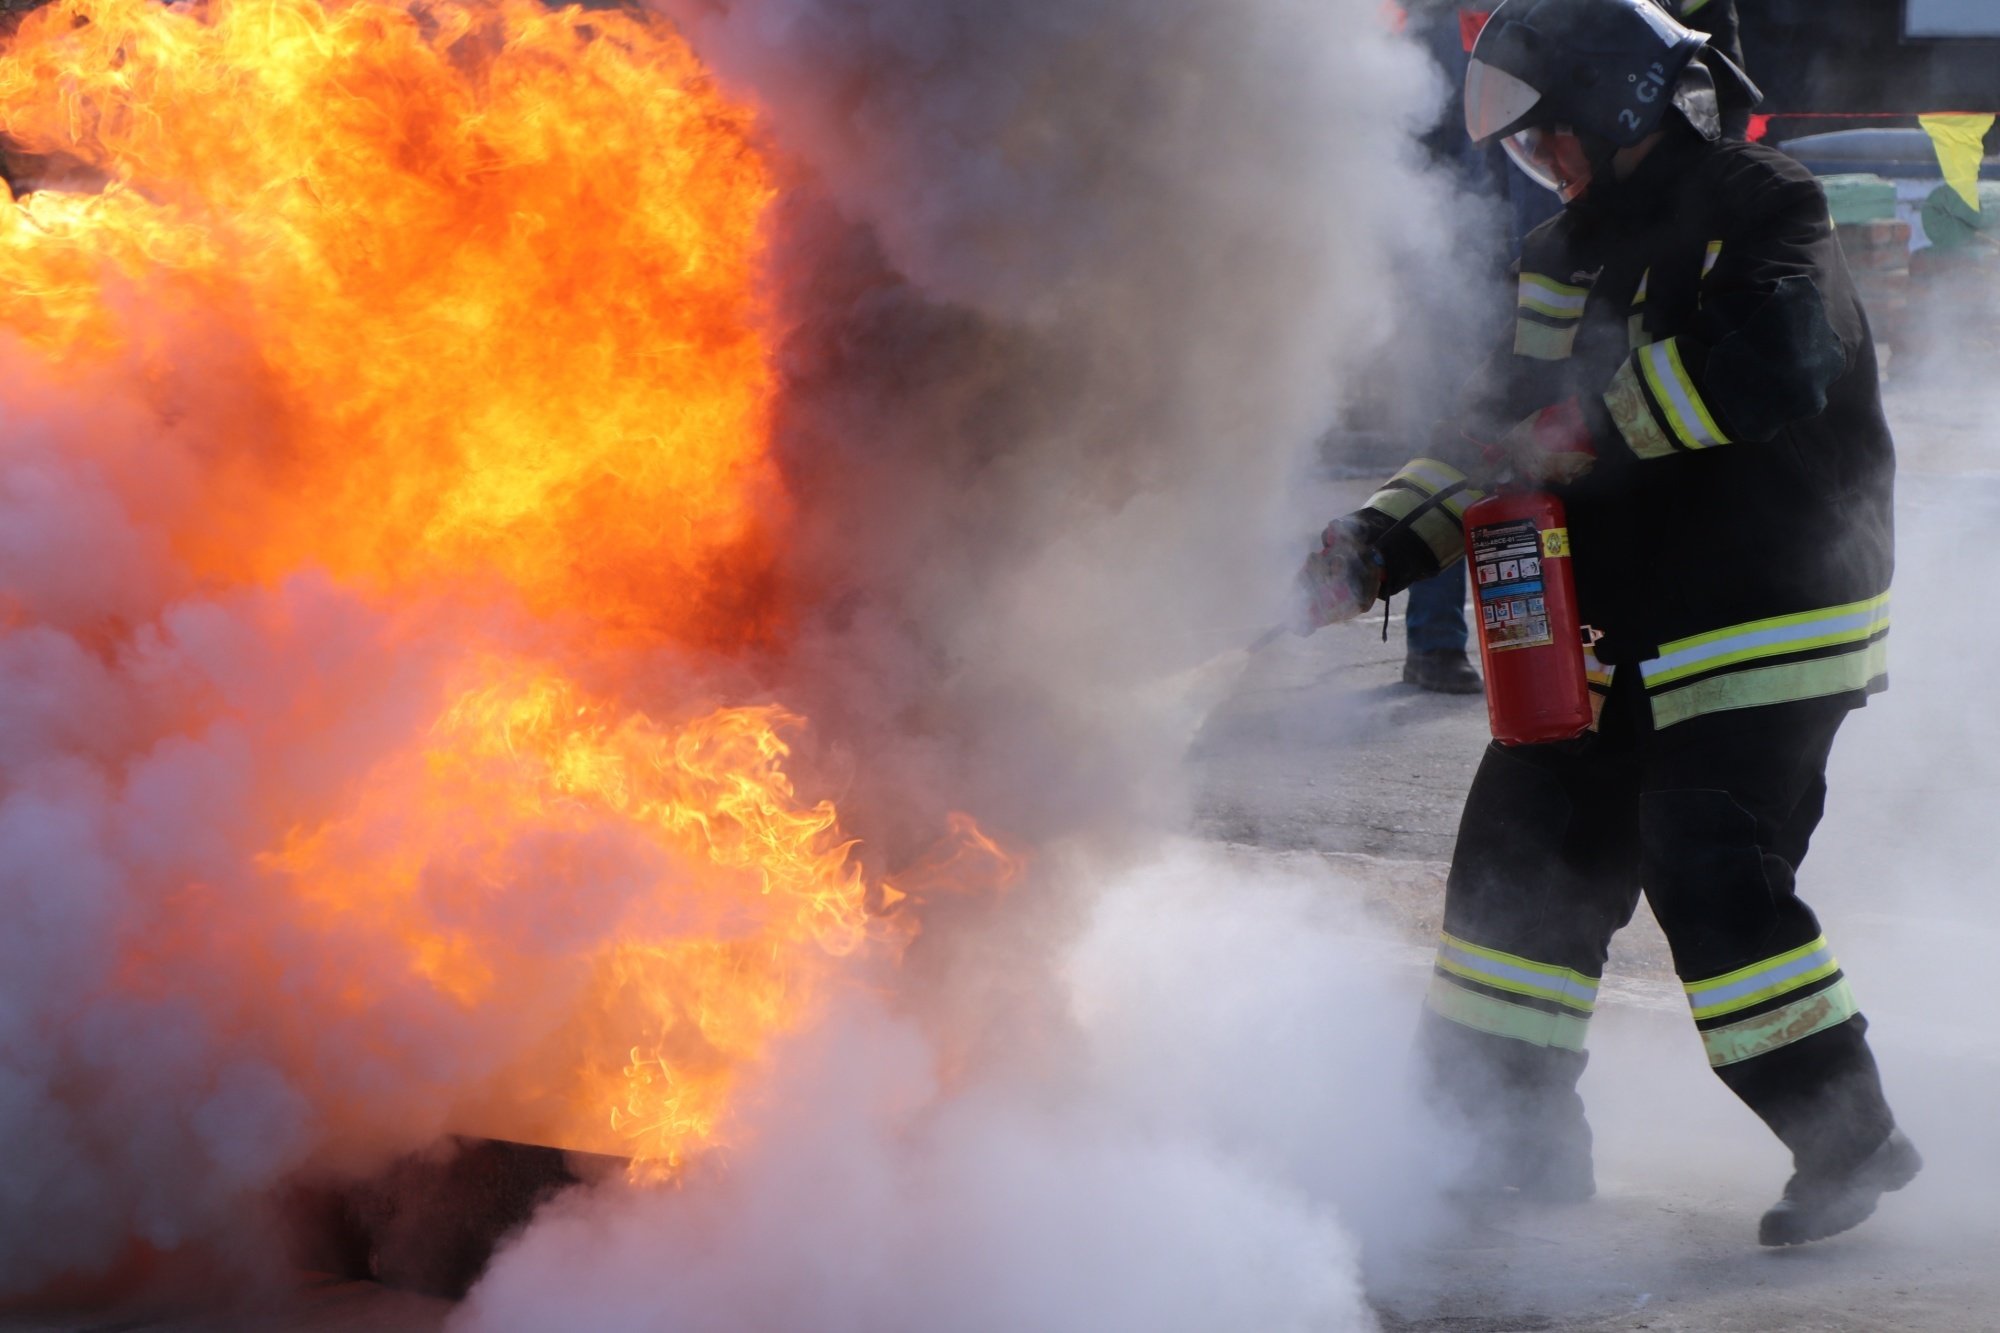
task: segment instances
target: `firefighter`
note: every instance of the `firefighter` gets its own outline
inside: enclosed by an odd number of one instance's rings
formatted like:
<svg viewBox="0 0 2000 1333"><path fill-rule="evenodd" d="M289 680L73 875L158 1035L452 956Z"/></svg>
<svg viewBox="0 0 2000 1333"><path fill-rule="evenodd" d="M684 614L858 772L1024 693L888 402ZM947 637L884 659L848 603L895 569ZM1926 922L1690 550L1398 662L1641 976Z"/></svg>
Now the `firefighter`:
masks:
<svg viewBox="0 0 2000 1333"><path fill-rule="evenodd" d="M1524 242L1512 333L1469 387L1457 418L1358 511L1332 523L1301 575L1303 630L1344 619L1461 557L1463 508L1500 480L1548 487L1566 502L1579 606L1598 637L1587 659L1598 723L1578 740L1486 750L1463 811L1419 1045L1430 1088L1477 1143L1476 1183L1547 1199L1584 1199L1594 1192L1590 1133L1577 1092L1587 1029L1612 934L1629 921L1642 889L1667 937L1711 1066L1793 1153L1795 1171L1759 1227L1764 1245L1807 1243L1854 1226L1921 1167L1887 1105L1852 989L1794 879L1823 806L1827 755L1844 715L1884 687L1894 462L1869 331L1813 176L1780 153L1722 135L1722 108L1758 97L1738 66L1650 0L1503 0L1479 37L1465 83L1468 126L1475 142L1495 141L1567 205Z"/></svg>

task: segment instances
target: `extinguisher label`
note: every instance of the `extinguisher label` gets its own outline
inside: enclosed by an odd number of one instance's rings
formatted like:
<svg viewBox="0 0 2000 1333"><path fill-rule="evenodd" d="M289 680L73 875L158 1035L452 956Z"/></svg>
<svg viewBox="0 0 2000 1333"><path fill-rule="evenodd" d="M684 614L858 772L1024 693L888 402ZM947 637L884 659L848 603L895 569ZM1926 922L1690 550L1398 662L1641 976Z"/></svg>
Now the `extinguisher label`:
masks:
<svg viewBox="0 0 2000 1333"><path fill-rule="evenodd" d="M1566 529L1539 530L1532 519L1525 518L1476 528L1470 534L1469 555L1477 588L1485 646L1492 652L1543 646L1552 642L1544 595L1542 560L1568 553Z"/></svg>

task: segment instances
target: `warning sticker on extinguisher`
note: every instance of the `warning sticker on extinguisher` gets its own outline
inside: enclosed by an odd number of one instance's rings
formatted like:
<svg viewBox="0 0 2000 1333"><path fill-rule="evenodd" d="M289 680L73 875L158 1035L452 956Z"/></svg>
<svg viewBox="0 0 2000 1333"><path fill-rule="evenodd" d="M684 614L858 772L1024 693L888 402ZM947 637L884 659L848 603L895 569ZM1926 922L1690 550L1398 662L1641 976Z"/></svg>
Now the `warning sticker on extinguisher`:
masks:
<svg viewBox="0 0 2000 1333"><path fill-rule="evenodd" d="M1470 534L1469 556L1481 611L1481 630L1488 651L1500 651L1541 646L1552 642L1544 597L1542 561L1545 557L1543 536L1532 519L1521 519L1475 528ZM1566 546L1545 551L1548 557L1566 555Z"/></svg>

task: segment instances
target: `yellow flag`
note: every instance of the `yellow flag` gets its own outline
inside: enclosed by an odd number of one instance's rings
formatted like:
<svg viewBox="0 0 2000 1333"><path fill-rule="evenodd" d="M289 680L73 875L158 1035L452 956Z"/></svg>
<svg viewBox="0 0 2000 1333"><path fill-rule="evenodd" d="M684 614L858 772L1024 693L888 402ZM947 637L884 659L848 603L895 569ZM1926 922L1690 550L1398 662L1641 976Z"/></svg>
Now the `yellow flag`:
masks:
<svg viewBox="0 0 2000 1333"><path fill-rule="evenodd" d="M1920 116L1920 123L1932 141L1946 180L1976 214L1979 210L1978 178L1983 157L1983 139L1996 120L1995 114L1937 114Z"/></svg>

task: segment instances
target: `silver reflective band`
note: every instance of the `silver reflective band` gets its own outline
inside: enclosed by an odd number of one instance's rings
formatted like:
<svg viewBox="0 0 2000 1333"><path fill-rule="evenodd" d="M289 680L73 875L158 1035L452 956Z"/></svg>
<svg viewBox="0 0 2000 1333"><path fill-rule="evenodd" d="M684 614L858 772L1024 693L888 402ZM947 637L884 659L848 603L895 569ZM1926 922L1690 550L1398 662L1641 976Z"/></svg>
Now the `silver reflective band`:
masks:
<svg viewBox="0 0 2000 1333"><path fill-rule="evenodd" d="M1677 337L1643 346L1638 353L1641 368L1655 396L1667 414L1671 426L1683 444L1691 448L1703 448L1731 442L1717 425L1699 396L1679 356Z"/></svg>
<svg viewBox="0 0 2000 1333"><path fill-rule="evenodd" d="M1685 987L1694 1016L1699 1019L1718 1016L1782 994L1832 973L1838 966L1829 946L1822 937L1805 948L1719 979Z"/></svg>
<svg viewBox="0 0 2000 1333"><path fill-rule="evenodd" d="M1524 272L1518 282L1517 305L1554 319L1578 319L1584 313L1590 293L1588 288L1560 283L1544 275Z"/></svg>
<svg viewBox="0 0 2000 1333"><path fill-rule="evenodd" d="M1570 970L1534 963L1497 952L1466 945L1446 935L1438 949L1438 964L1453 973L1501 989L1557 1001L1588 1013L1593 1010L1597 992L1597 983Z"/></svg>
<svg viewBox="0 0 2000 1333"><path fill-rule="evenodd" d="M1754 622L1664 645L1660 657L1639 664L1642 677L1651 688L1707 670L1766 657L1867 640L1890 624L1890 599L1887 593L1864 602Z"/></svg>

